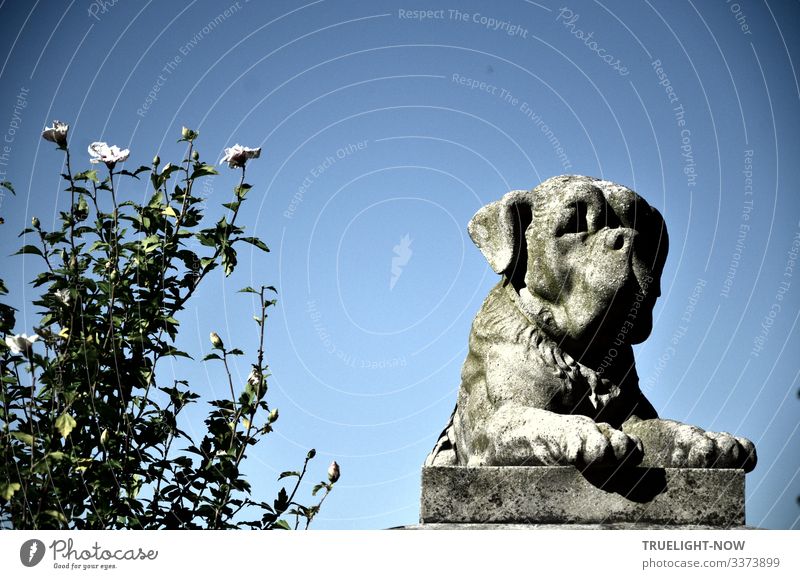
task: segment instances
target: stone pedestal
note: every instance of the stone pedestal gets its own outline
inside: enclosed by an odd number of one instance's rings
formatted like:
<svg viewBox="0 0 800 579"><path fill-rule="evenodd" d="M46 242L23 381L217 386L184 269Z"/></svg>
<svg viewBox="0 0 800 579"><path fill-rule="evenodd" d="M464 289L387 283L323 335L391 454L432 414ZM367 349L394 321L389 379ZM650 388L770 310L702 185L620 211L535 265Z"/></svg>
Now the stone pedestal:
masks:
<svg viewBox="0 0 800 579"><path fill-rule="evenodd" d="M581 471L573 467L456 467L423 467L420 518L423 528L445 528L497 525L502 527L552 525L597 528L687 527L692 528L740 528L745 524L744 471L731 469L678 469L636 468L619 471L596 469Z"/></svg>

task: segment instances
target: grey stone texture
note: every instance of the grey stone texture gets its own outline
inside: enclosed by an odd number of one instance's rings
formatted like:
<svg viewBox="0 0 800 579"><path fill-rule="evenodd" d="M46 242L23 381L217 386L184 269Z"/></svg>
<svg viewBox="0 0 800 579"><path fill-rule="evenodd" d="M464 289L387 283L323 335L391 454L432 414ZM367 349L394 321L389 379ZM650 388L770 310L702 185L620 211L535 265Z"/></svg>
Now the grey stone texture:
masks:
<svg viewBox="0 0 800 579"><path fill-rule="evenodd" d="M635 467L733 469L753 470L756 462L755 448L749 440L660 418L639 387L632 346L645 340L652 330L652 310L660 291L660 278L667 255L667 230L661 215L636 193L621 185L595 178L571 175L551 178L529 191L514 191L480 209L468 225L469 234L501 280L490 292L473 322L456 405L450 420L426 461L426 466L514 466ZM610 511L624 516L627 509L609 502ZM511 488L491 496L509 497L518 491ZM513 471L508 476L532 476L529 471ZM551 485L561 485L563 478L547 478ZM571 500L585 496L579 493L562 497ZM697 474L680 475L686 481Z"/></svg>
<svg viewBox="0 0 800 579"><path fill-rule="evenodd" d="M638 467L621 471L610 469L595 469L582 472L573 467L452 467L423 467L420 519L423 529L484 528L552 528L552 524L564 528L741 528L744 524L744 471L737 469L651 469Z"/></svg>

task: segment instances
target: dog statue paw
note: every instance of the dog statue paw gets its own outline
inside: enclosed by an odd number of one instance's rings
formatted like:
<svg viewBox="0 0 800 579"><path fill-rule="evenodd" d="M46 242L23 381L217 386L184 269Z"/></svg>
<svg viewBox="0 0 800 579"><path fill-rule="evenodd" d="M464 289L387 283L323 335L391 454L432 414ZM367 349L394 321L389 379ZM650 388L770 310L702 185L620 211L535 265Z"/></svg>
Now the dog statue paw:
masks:
<svg viewBox="0 0 800 579"><path fill-rule="evenodd" d="M549 179L530 191L514 191L480 209L468 225L469 234L501 280L486 298L473 323L456 406L449 422L426 461L426 465L506 466L517 465L629 466L754 469L757 460L754 445L748 440L660 418L639 387L632 346L645 340L652 330L652 310L660 291L660 280L669 243L665 224L660 214L632 190L611 182L584 176L560 176Z"/></svg>

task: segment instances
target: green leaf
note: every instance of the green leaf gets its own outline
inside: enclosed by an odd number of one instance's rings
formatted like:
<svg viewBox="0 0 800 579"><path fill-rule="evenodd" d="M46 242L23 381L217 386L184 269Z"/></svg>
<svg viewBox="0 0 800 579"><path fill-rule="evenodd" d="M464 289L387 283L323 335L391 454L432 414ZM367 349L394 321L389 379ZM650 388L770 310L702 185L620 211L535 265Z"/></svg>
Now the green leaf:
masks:
<svg viewBox="0 0 800 579"><path fill-rule="evenodd" d="M44 257L43 253L39 248L33 245L25 245L15 253L12 255L27 254L34 254L39 256Z"/></svg>
<svg viewBox="0 0 800 579"><path fill-rule="evenodd" d="M148 202L148 207L160 207L163 202L164 198L163 191L157 190Z"/></svg>
<svg viewBox="0 0 800 579"><path fill-rule="evenodd" d="M146 166L139 166L136 170L132 172L125 170L120 171L119 174L129 176L134 178L139 179L138 174L146 171L150 171L150 167Z"/></svg>
<svg viewBox="0 0 800 579"><path fill-rule="evenodd" d="M147 237L141 242L142 249L146 254L151 252L158 248L161 244L162 240L159 236L154 234Z"/></svg>
<svg viewBox="0 0 800 579"><path fill-rule="evenodd" d="M47 510L43 513L63 523L67 523L67 519L64 514L58 511L54 510Z"/></svg>
<svg viewBox="0 0 800 579"><path fill-rule="evenodd" d="M291 527L288 522L282 519L275 523L275 526L280 529L287 530L291 530Z"/></svg>
<svg viewBox="0 0 800 579"><path fill-rule="evenodd" d="M252 187L250 184L244 183L240 186L238 186L233 190L239 200L243 200L246 195L247 191L249 191Z"/></svg>
<svg viewBox="0 0 800 579"><path fill-rule="evenodd" d="M0 497L7 501L11 500L11 499L15 492L21 488L21 483L0 483Z"/></svg>
<svg viewBox="0 0 800 579"><path fill-rule="evenodd" d="M251 244L265 252L269 252L270 251L267 245L257 237L240 237L235 240L238 241L243 241L247 243Z"/></svg>
<svg viewBox="0 0 800 579"><path fill-rule="evenodd" d="M224 271L226 277L230 275L234 270L237 264L237 255L235 250L230 246L224 246L222 254L222 263Z"/></svg>
<svg viewBox="0 0 800 579"><path fill-rule="evenodd" d="M203 233L197 233L195 236L200 243L205 246L214 247L216 246L216 240L214 236Z"/></svg>
<svg viewBox="0 0 800 579"><path fill-rule="evenodd" d="M55 451L47 454L45 458L54 460L58 461L62 460L65 456L64 452L59 451Z"/></svg>
<svg viewBox="0 0 800 579"><path fill-rule="evenodd" d="M99 183L99 179L98 179L96 170L92 169L79 173L74 176L74 181L82 181L89 180L95 183Z"/></svg>
<svg viewBox="0 0 800 579"><path fill-rule="evenodd" d="M169 178L172 173L179 170L181 168L179 166L168 163L163 169L161 173L156 176L155 175L151 177L151 181L153 182L156 189L160 189Z"/></svg>
<svg viewBox="0 0 800 579"><path fill-rule="evenodd" d="M218 171L211 165L204 163L199 166L196 166L190 177L192 180L200 177L218 174Z"/></svg>
<svg viewBox="0 0 800 579"><path fill-rule="evenodd" d="M282 472L278 478L278 480L280 480L287 477L299 477L300 473L296 471L284 471L286 472Z"/></svg>
<svg viewBox="0 0 800 579"><path fill-rule="evenodd" d="M0 182L0 186L8 190L9 191L14 195L16 195L15 191L12 184L8 181L7 180Z"/></svg>
<svg viewBox="0 0 800 579"><path fill-rule="evenodd" d="M68 437L71 432L77 424L74 418L66 412L64 412L56 419L55 424L56 429L59 431L64 438Z"/></svg>
<svg viewBox="0 0 800 579"><path fill-rule="evenodd" d="M289 506L289 502L288 495L285 488L281 488L276 499L273 503L274 508L276 513L281 513L285 511Z"/></svg>
<svg viewBox="0 0 800 579"><path fill-rule="evenodd" d="M212 353L205 356L202 361L215 360L219 360L223 359L216 353Z"/></svg>
<svg viewBox="0 0 800 579"><path fill-rule="evenodd" d="M15 431L16 432L11 432L11 436L24 443L28 445L34 445L34 439L32 435L23 432Z"/></svg>
<svg viewBox="0 0 800 579"><path fill-rule="evenodd" d="M238 293L249 293L258 294L259 292L249 286L245 287L245 288L238 290Z"/></svg>

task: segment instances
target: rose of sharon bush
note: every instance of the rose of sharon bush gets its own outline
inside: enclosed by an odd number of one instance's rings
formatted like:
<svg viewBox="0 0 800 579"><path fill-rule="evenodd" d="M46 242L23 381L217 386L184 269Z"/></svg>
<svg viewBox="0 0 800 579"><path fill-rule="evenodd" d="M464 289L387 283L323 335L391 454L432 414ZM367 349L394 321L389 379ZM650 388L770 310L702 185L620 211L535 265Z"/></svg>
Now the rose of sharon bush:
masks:
<svg viewBox="0 0 800 579"><path fill-rule="evenodd" d="M289 479L293 484L280 488L272 501L258 499L242 470L247 451L272 432L279 413L267 403L269 369L264 358L265 322L275 289L266 285L241 291L257 295L258 344L247 380L239 385L230 369L243 350L226 346L216 332L211 332L212 350L203 360L223 362L224 376L226 397L211 401L204 425L192 425L195 438L182 429L185 408L201 400L188 381L159 370L170 358L191 356L175 346L180 324L178 317L205 278L220 265L225 275L234 271L241 242L269 251L261 239L246 235L236 218L252 186L244 182L245 162L259 157L260 149L230 148L222 161L242 171L231 199L222 206L226 212L210 225L204 217L204 200L192 192L195 182L218 174L214 167L202 161L194 143L199 133L184 127L180 141L188 144L184 160L162 166L160 157L132 171L117 169L117 164L128 159L131 151L97 141L88 146L92 164L106 164L106 176L95 170L72 172L67 124L56 121L41 134L65 153L69 207L60 213L60 228L47 232L36 217L22 235L35 239L16 253L40 257L42 267L32 283L42 294L32 303L41 317L33 335L14 333L14 308L0 302L0 388L0 528L35 529L66 528L83 529L298 528L303 521L306 529L333 487L333 478L312 488L312 496L325 489L317 505L304 506L297 495L316 451L309 450L300 470L283 472L278 480ZM145 204L125 197L126 180L148 178L153 193ZM0 185L13 193L12 184L3 181ZM0 295L9 293L0 279Z"/></svg>

